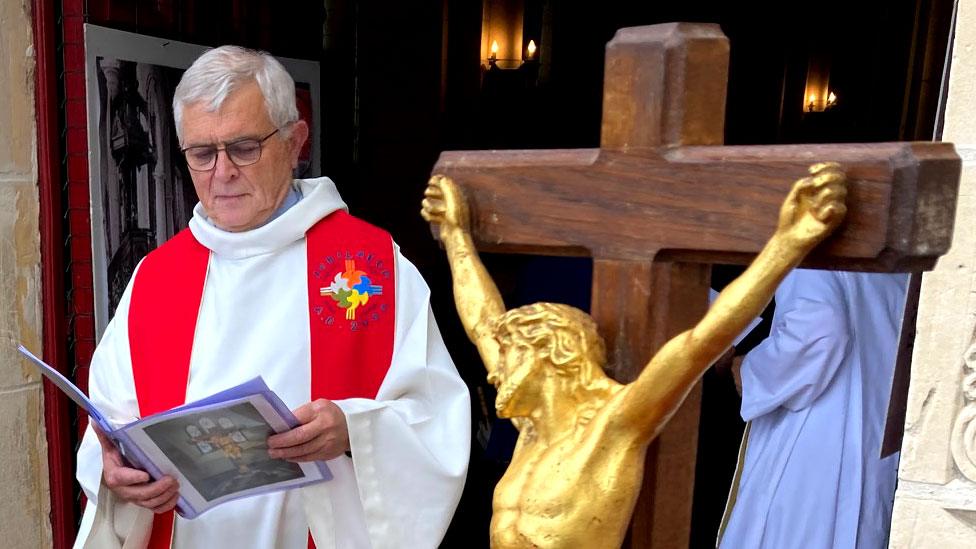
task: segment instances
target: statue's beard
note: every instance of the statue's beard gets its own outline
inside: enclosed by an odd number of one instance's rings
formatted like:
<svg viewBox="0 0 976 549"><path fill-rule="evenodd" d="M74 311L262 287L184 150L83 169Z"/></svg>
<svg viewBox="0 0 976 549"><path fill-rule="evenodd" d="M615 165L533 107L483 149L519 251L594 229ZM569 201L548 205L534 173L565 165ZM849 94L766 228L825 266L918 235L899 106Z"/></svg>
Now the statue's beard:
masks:
<svg viewBox="0 0 976 549"><path fill-rule="evenodd" d="M509 402L512 400L512 395L515 391L510 385L506 384L498 389L498 394L495 398L495 413L500 417L508 417L505 412Z"/></svg>
<svg viewBox="0 0 976 549"><path fill-rule="evenodd" d="M510 383L503 383L498 389L497 395L495 401L495 409L498 417L505 418L515 417L509 413L509 405L513 398L518 387L516 384Z"/></svg>
<svg viewBox="0 0 976 549"><path fill-rule="evenodd" d="M531 383L529 378L533 373L533 368L522 367L509 371L498 378L500 382L496 385L497 391L495 402L495 409L498 417L507 418L524 417L529 413L518 408L525 408L524 404L531 404L533 397Z"/></svg>

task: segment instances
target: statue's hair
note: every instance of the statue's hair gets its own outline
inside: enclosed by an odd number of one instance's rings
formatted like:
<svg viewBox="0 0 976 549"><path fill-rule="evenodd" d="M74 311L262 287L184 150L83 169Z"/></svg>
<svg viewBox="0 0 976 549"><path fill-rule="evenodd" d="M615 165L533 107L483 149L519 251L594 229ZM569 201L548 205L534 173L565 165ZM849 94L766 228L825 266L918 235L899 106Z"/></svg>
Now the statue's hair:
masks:
<svg viewBox="0 0 976 549"><path fill-rule="evenodd" d="M266 52L228 45L206 51L185 71L174 93L173 108L177 136L181 143L183 134L182 121L184 108L191 103L203 102L208 112L216 112L234 89L253 81L257 83L262 93L270 121L288 135L287 125L299 119L295 95L295 85L292 78L279 61Z"/></svg>
<svg viewBox="0 0 976 549"><path fill-rule="evenodd" d="M602 368L605 362L605 347L592 318L581 310L566 305L550 303L536 303L508 311L496 320L495 337L504 344L507 338L513 343L523 343L545 351L557 374L578 377L581 385L589 388L597 378L602 377Z"/></svg>

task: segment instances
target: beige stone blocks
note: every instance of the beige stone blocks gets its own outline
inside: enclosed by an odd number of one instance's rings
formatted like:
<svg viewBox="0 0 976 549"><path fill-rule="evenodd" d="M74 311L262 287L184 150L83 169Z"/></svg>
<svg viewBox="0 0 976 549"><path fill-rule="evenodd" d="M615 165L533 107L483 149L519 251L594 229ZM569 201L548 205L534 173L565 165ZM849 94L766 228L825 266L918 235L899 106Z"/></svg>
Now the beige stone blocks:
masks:
<svg viewBox="0 0 976 549"><path fill-rule="evenodd" d="M9 549L44 548L52 546L49 520L49 498L45 433L43 426L43 410L41 393L36 383L22 388L0 388L0 450L0 487L3 491L3 496L0 500L0 545Z"/></svg>
<svg viewBox="0 0 976 549"><path fill-rule="evenodd" d="M42 388L37 374L15 354L16 344L21 342L41 352L41 310L39 232L39 206L35 152L35 114L33 101L34 61L29 0L0 0L0 494L0 546L13 549L51 547L51 538L47 451L44 424Z"/></svg>
<svg viewBox="0 0 976 549"><path fill-rule="evenodd" d="M893 548L947 549L976 547L976 100L976 0L960 0L943 140L955 143L964 165L951 252L940 260L935 270L924 275L920 305L898 485L889 546Z"/></svg>
<svg viewBox="0 0 976 549"><path fill-rule="evenodd" d="M0 4L0 73L0 177L7 174L29 175L34 173L34 137L33 76L34 62L31 23L27 0L2 0Z"/></svg>
<svg viewBox="0 0 976 549"><path fill-rule="evenodd" d="M974 545L974 531L976 531L976 512L948 507L938 499L919 499L901 496L894 510L893 523L898 526L892 529L889 547L903 549L927 548L950 549L971 549Z"/></svg>

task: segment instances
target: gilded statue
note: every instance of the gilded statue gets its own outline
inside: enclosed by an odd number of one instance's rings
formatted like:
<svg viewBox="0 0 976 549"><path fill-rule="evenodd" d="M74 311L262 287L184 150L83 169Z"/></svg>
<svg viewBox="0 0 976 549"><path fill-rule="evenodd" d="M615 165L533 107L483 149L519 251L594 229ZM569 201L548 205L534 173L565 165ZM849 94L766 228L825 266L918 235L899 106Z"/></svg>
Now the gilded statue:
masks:
<svg viewBox="0 0 976 549"><path fill-rule="evenodd" d="M635 381L622 385L604 374L605 347L593 320L580 310L561 304L538 303L506 311L498 290L482 263L471 238L469 207L458 186L450 178L436 175L429 180L421 213L436 229L450 261L456 307L470 340L478 347L491 383L497 387L495 407L499 417L510 418L520 432L511 462L494 493L490 537L492 548L616 548L622 544L642 481L646 450L708 367L730 347L735 337L764 309L782 278L840 223L845 215L846 179L838 164L824 163L810 166L810 175L797 181L782 206L776 231L746 271L722 291L699 324L668 341L652 358Z"/></svg>

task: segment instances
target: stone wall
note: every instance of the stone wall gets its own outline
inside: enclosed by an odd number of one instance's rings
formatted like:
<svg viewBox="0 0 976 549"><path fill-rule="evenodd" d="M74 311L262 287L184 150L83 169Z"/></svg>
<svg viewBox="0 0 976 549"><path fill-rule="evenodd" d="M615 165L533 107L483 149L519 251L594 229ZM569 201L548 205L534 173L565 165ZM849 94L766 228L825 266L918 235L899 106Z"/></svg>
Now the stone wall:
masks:
<svg viewBox="0 0 976 549"><path fill-rule="evenodd" d="M28 0L0 0L0 494L0 546L8 549L51 547L49 492L42 392L39 377L31 366L19 358L16 348L18 341L39 352L41 343L40 263L38 216L39 210L35 148L35 119L33 98L34 68L30 6Z"/></svg>
<svg viewBox="0 0 976 549"><path fill-rule="evenodd" d="M976 547L976 0L960 0L950 77L949 95L943 140L955 143L964 164L952 250L941 259L936 269L924 275L901 464L889 547L950 549Z"/></svg>

